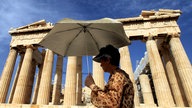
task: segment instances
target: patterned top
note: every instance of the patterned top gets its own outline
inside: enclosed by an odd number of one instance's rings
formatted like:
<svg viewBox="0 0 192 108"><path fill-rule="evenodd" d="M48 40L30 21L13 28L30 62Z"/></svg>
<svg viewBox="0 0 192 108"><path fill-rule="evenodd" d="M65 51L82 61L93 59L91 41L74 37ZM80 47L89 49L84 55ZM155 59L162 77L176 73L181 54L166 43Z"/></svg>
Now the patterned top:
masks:
<svg viewBox="0 0 192 108"><path fill-rule="evenodd" d="M114 73L110 75L109 80L107 84L104 89L105 90L100 89L99 87L95 85L92 89L91 96L91 100L94 105L100 108L134 108L134 92L133 85L128 75L122 70L118 68L119 69L116 69Z"/></svg>

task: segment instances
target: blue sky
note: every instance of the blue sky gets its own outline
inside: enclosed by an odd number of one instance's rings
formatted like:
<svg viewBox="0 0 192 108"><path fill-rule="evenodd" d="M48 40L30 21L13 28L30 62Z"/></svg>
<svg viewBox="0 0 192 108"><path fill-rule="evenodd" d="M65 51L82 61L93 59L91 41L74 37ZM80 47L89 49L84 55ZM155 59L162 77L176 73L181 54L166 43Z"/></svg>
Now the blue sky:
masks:
<svg viewBox="0 0 192 108"><path fill-rule="evenodd" d="M7 33L11 27L16 28L40 20L44 19L48 22L55 23L59 20L65 18L71 18L81 20L86 20L97 19L105 17L116 18L120 18L135 17L139 16L142 10L146 10L171 9L179 9L183 12L178 21L181 31L181 40L191 63L192 61L192 52L191 48L192 44L192 0L158 0L160 1L154 0L1 0L0 5L0 48L0 74L2 71L9 52L9 45L11 40L11 36ZM139 41L135 41L129 46L133 69L135 71L136 61L141 59L144 55L146 48L145 44Z"/></svg>

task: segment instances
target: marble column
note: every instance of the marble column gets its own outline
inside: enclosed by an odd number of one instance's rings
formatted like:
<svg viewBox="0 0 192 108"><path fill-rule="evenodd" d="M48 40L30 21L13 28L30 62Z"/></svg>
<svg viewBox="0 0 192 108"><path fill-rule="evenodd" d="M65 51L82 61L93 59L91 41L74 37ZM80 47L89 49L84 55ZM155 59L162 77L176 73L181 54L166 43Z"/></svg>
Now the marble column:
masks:
<svg viewBox="0 0 192 108"><path fill-rule="evenodd" d="M154 100L151 88L149 81L149 79L147 75L143 74L139 76L140 83L141 87L141 91L143 96L145 106L146 105L155 106Z"/></svg>
<svg viewBox="0 0 192 108"><path fill-rule="evenodd" d="M77 86L76 91L76 103L77 105L81 105L82 103L82 56L78 56L77 59L77 84L76 88Z"/></svg>
<svg viewBox="0 0 192 108"><path fill-rule="evenodd" d="M8 56L3 70L2 73L0 81L0 103L5 103L8 92L8 91L10 84L14 68L17 56L17 50L15 48L11 48Z"/></svg>
<svg viewBox="0 0 192 108"><path fill-rule="evenodd" d="M189 106L192 106L192 82L191 84L192 80L192 67L190 62L185 51L179 38L180 37L173 37L170 39L169 46L170 44L170 49L174 59L178 72L182 85L183 86L185 95L187 99L187 103L188 101Z"/></svg>
<svg viewBox="0 0 192 108"><path fill-rule="evenodd" d="M66 76L65 86L64 101L64 105L65 107L69 107L76 104L76 90L77 80L76 82L77 78L77 57L75 56L69 56L68 59L67 67Z"/></svg>
<svg viewBox="0 0 192 108"><path fill-rule="evenodd" d="M34 60L32 60L31 68L30 72L29 81L27 87L27 91L26 89L27 92L25 100L26 100L26 104L29 104L31 99L32 92L34 79L36 70L36 61Z"/></svg>
<svg viewBox="0 0 192 108"><path fill-rule="evenodd" d="M29 100L25 99L27 98L28 86L30 80L31 72L32 59L33 53L33 46L31 45L29 46L28 47L27 45L26 50L23 61L20 72L18 80L15 91L13 98L12 103L20 104L24 104L28 103Z"/></svg>
<svg viewBox="0 0 192 108"><path fill-rule="evenodd" d="M22 53L20 53L20 61L18 66L17 69L14 79L12 86L12 88L9 96L8 103L11 103L12 101L15 90L18 79L21 68L24 56L24 54Z"/></svg>
<svg viewBox="0 0 192 108"><path fill-rule="evenodd" d="M185 105L180 89L178 83L177 78L175 74L173 65L172 63L170 54L167 48L165 47L163 48L161 49L163 50L161 50L164 61L166 72L167 76L171 89L173 96L173 97L175 101L176 106L182 107L186 106Z"/></svg>
<svg viewBox="0 0 192 108"><path fill-rule="evenodd" d="M53 63L54 55L53 51L52 51L48 49L47 48L46 52L43 65L42 74L40 82L38 94L37 99L37 104L44 104L48 105L50 101L51 84L52 78L52 73Z"/></svg>
<svg viewBox="0 0 192 108"><path fill-rule="evenodd" d="M134 77L134 73L133 72L131 60L128 46L124 46L126 47L123 47L119 49L120 55L120 68L124 70L129 76L131 80L133 83L134 88L135 92L134 95L135 93L134 98L134 102L135 106L140 106L138 92Z"/></svg>
<svg viewBox="0 0 192 108"><path fill-rule="evenodd" d="M60 103L61 91L62 77L63 63L63 56L57 55L57 59L56 70L54 78L53 92L52 95L52 104L57 105L61 104Z"/></svg>
<svg viewBox="0 0 192 108"><path fill-rule="evenodd" d="M104 79L104 72L101 66L99 65L101 64L94 61L93 62L93 78L95 82L96 85L100 87L100 88L104 90L104 84L105 86L104 82L105 84Z"/></svg>
<svg viewBox="0 0 192 108"><path fill-rule="evenodd" d="M31 103L34 104L36 104L37 100L38 93L39 89L40 79L41 81L42 71L44 62L45 54L45 50L43 50L42 53L42 62L40 63L43 63L38 65L39 70L37 75L36 78L35 86L33 95Z"/></svg>
<svg viewBox="0 0 192 108"><path fill-rule="evenodd" d="M159 108L160 107L173 107L175 106L173 98L171 92L165 72L161 58L158 50L156 42L150 37L149 38L146 43L147 50L149 61L149 63L151 71L152 77L154 84L156 94L158 103Z"/></svg>

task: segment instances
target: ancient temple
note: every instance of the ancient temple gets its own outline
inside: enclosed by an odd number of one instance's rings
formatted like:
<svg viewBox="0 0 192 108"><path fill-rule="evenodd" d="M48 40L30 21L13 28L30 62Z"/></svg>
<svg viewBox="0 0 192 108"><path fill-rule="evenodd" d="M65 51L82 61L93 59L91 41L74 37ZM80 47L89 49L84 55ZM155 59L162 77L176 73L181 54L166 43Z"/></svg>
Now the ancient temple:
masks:
<svg viewBox="0 0 192 108"><path fill-rule="evenodd" d="M140 16L131 18L116 19L123 23L126 34L131 41L136 40L140 40L146 44L147 53L134 73L132 67L129 50L129 46L123 47L119 49L121 56L120 65L129 75L134 84L135 94L135 107L138 108L142 107L149 108L164 107L168 108L173 107L192 107L192 67L190 62L180 40L180 34L181 32L177 23L177 20L181 14L181 10L172 10L160 9L157 11L142 11ZM25 108L46 108L81 107L95 107L93 106L86 106L82 102L82 57L78 56L69 56L68 58L64 91L64 97L61 96L62 91L61 86L63 67L63 57L54 53L53 51L43 48L38 44L54 26L54 25L43 20L17 28L9 30L9 32L12 37L10 44L10 51L1 76L0 85L0 108L8 108L12 107ZM98 85L102 88L104 87L104 74L98 63L93 62L93 76L96 83ZM14 78L13 84L10 84L14 71L14 67L17 67ZM52 74L55 70L54 81L52 84ZM54 59L58 59L54 70ZM16 65L16 59L20 59L18 65ZM8 90L11 85L11 90L8 94Z"/></svg>

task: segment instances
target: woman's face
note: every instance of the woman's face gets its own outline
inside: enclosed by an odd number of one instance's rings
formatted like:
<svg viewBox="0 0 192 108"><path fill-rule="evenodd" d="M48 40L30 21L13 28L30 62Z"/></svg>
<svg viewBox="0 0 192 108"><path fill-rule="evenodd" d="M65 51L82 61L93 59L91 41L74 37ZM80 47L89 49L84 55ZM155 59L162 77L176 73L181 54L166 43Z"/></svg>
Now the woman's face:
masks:
<svg viewBox="0 0 192 108"><path fill-rule="evenodd" d="M100 65L104 71L104 72L108 72L109 70L109 68L110 60L108 59L105 60L101 59Z"/></svg>

